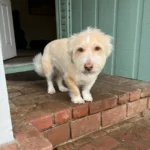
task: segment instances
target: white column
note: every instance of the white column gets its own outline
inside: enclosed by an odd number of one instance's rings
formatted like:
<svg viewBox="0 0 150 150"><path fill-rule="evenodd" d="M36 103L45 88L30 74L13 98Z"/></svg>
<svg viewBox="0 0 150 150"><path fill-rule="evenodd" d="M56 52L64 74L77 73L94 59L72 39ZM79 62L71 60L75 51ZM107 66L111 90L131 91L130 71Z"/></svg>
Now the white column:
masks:
<svg viewBox="0 0 150 150"><path fill-rule="evenodd" d="M1 38L1 34L0 37L0 145L10 142L14 140L12 129L11 119L10 114L10 109L8 99L8 94L7 90L5 74L4 69L2 54L2 49Z"/></svg>

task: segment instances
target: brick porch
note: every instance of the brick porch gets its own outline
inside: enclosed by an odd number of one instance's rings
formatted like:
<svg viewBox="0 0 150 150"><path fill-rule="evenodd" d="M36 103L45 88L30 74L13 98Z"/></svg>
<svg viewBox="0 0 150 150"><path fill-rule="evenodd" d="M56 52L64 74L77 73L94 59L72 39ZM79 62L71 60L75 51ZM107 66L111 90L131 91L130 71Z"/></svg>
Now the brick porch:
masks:
<svg viewBox="0 0 150 150"><path fill-rule="evenodd" d="M150 114L141 119L141 117L136 117L122 122L112 126L99 131L97 131L88 135L73 142L68 143L62 146L60 146L55 150L150 150Z"/></svg>
<svg viewBox="0 0 150 150"><path fill-rule="evenodd" d="M94 98L94 102L82 104L83 105L72 104L69 97L67 93L62 93L58 92L54 95L47 94L47 86L45 80L29 81L13 81L7 80L10 103L11 112L13 127L14 134L16 139L17 147L16 149L29 150L48 150L52 149L52 144L54 148L55 147L66 142L74 140L86 135L95 131L101 130L105 128L113 125L140 114L144 115L144 112L150 108L150 83L107 75L101 74L98 79L96 83L92 89L92 93ZM37 76L31 76L34 78Z"/></svg>

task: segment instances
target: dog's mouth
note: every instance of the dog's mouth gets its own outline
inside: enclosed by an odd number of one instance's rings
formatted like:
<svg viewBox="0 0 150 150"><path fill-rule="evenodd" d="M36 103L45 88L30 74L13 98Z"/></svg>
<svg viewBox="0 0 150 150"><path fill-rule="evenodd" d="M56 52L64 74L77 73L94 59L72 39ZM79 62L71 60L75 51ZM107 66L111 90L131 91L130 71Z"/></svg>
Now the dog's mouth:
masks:
<svg viewBox="0 0 150 150"><path fill-rule="evenodd" d="M96 72L92 70L87 71L89 70L84 70L83 73L84 74L86 75L93 74Z"/></svg>

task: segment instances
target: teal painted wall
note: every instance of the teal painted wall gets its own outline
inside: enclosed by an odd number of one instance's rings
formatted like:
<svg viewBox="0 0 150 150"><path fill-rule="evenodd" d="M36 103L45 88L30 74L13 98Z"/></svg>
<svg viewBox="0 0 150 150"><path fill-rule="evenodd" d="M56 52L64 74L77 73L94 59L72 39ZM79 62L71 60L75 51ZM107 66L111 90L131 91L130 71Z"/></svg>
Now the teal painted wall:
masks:
<svg viewBox="0 0 150 150"><path fill-rule="evenodd" d="M115 0L76 0L72 0L72 32L75 33L80 31L88 26L97 27L99 28L106 33L112 35L114 38L116 31L116 24L115 26L116 20L116 12L117 1ZM114 52L108 60L103 72L111 74L114 74ZM105 11L108 10L110 11Z"/></svg>
<svg viewBox="0 0 150 150"><path fill-rule="evenodd" d="M115 74L118 75L131 78L136 78L137 76L138 63L139 45L140 37L139 39L140 34L142 17L142 9L143 9L142 5L143 1L141 0L118 0L117 13L116 31L116 35L115 40L116 38L115 49L115 66L114 64L115 70Z"/></svg>
<svg viewBox="0 0 150 150"><path fill-rule="evenodd" d="M99 28L106 33L112 35L114 38L113 44L114 48L113 54L111 56L108 60L103 72L110 74L131 78L144 80L146 81L150 81L149 57L150 55L150 41L149 43L150 37L150 0L70 0L70 12L69 10L71 20L70 21L70 33L74 33L79 32L89 26L95 27Z"/></svg>
<svg viewBox="0 0 150 150"><path fill-rule="evenodd" d="M144 80L146 81L150 81L150 0L145 0L143 10L142 26L141 31L141 38L140 49L139 62L138 75L138 79Z"/></svg>

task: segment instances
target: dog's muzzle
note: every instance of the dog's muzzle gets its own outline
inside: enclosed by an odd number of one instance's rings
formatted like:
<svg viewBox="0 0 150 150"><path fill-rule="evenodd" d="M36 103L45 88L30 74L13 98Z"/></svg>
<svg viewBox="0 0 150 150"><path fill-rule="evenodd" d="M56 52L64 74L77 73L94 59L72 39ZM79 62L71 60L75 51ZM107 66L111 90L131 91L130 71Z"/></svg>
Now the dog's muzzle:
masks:
<svg viewBox="0 0 150 150"><path fill-rule="evenodd" d="M93 68L93 64L89 63L88 63L84 65L84 69L87 71L91 71Z"/></svg>

